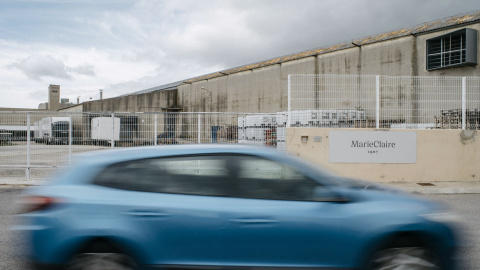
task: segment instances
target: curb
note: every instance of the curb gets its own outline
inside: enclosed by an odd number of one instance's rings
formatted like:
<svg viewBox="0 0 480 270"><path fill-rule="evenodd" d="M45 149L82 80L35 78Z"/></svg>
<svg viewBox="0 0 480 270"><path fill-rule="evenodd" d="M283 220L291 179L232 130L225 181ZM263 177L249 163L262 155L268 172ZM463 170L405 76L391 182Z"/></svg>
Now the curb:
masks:
<svg viewBox="0 0 480 270"><path fill-rule="evenodd" d="M15 179L0 179L0 188L17 187L23 187L34 186L43 185L47 183L48 183L49 180L45 179L39 180L27 180L21 179L23 180Z"/></svg>
<svg viewBox="0 0 480 270"><path fill-rule="evenodd" d="M432 182L425 186L419 184L421 183L384 183L380 183L384 186L386 186L411 193L426 194L480 194L480 182L460 182L452 181L450 182Z"/></svg>

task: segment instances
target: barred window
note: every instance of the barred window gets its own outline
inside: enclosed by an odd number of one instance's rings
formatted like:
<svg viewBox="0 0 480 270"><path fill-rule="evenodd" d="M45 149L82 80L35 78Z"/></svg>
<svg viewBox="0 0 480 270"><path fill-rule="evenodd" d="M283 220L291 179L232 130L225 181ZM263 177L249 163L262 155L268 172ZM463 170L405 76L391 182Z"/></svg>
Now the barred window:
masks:
<svg viewBox="0 0 480 270"><path fill-rule="evenodd" d="M432 70L444 68L468 65L477 65L477 31L472 29L465 28L442 36L427 40L427 70Z"/></svg>

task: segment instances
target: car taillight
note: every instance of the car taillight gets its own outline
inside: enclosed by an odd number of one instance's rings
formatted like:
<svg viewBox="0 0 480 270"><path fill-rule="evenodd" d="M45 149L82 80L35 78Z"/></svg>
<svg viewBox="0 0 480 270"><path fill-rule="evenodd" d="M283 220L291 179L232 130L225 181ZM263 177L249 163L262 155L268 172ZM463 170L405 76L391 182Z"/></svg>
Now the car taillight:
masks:
<svg viewBox="0 0 480 270"><path fill-rule="evenodd" d="M57 198L55 198L43 196L27 196L23 198L22 198L21 202L22 206L21 213L25 213L43 210L50 208L55 205L59 203L61 201Z"/></svg>

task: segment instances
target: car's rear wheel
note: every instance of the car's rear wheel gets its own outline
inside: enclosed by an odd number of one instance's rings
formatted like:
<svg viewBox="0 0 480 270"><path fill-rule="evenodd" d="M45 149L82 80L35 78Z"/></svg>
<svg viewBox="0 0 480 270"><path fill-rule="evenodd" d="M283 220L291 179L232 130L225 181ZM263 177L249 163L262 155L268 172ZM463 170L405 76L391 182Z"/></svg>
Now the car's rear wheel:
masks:
<svg viewBox="0 0 480 270"><path fill-rule="evenodd" d="M386 248L374 254L368 266L368 270L394 270L398 269L421 270L426 270L441 269L438 257L430 249L423 247L396 247L394 248Z"/></svg>
<svg viewBox="0 0 480 270"><path fill-rule="evenodd" d="M121 252L116 248L107 242L100 241L92 243L84 248L84 249L72 257L65 268L65 270L134 270L138 269L136 262L129 256Z"/></svg>
<svg viewBox="0 0 480 270"><path fill-rule="evenodd" d="M137 269L135 262L128 256L123 254L115 253L82 253L73 257L65 269L68 270L133 270Z"/></svg>

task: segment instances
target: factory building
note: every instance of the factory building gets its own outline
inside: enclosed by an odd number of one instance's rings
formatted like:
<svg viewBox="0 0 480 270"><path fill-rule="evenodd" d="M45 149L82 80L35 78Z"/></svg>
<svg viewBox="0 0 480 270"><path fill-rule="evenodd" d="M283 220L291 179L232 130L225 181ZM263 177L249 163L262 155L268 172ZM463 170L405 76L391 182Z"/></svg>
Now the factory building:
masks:
<svg viewBox="0 0 480 270"><path fill-rule="evenodd" d="M62 109L71 107L74 105L68 101L70 99L62 98L60 96L60 85L50 84L48 88L48 95L49 99L48 102L43 103L39 104L38 109L22 108L0 108L0 112L15 112L11 114L5 115L5 117L0 124L0 138L6 134L15 140L26 140L27 134L27 120L25 116L22 112L37 112L42 113L55 112ZM33 136L33 130L31 130L32 138Z"/></svg>
<svg viewBox="0 0 480 270"><path fill-rule="evenodd" d="M111 98L90 101L61 109L60 86L49 86L49 104L43 108L57 110L61 113L49 113L30 114L30 118L20 118L21 114L13 114L15 119L4 125L27 127L29 121L35 131L40 131L39 122L57 116L69 117L67 121L57 121L58 126L68 127L61 134L68 134L71 145L125 147L139 145L190 143L244 143L269 145L309 160L345 176L378 181L479 181L479 144L477 136L480 125L480 85L479 50L480 10L396 30L228 69ZM394 142L402 152L383 151L393 148L369 149L370 143L379 141L388 146ZM296 99L305 102L291 110L292 96L298 87L306 95ZM37 137L37 132L30 136L36 142L50 142ZM330 85L330 76L340 81ZM359 149L363 152L350 152Z"/></svg>
<svg viewBox="0 0 480 270"><path fill-rule="evenodd" d="M319 48L220 71L109 99L96 100L83 103L82 108L84 112L108 111L127 112L235 112L272 113L286 111L288 106L288 74L342 74L365 75L414 76L480 76L479 53L480 10L468 13L445 18L415 26Z"/></svg>

